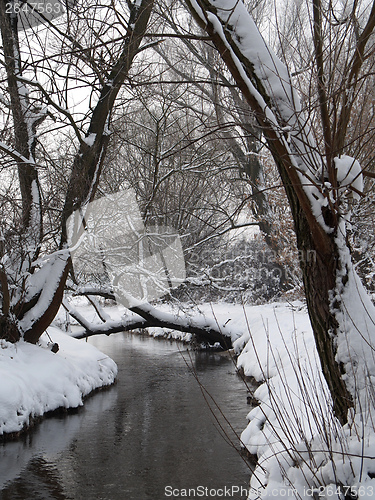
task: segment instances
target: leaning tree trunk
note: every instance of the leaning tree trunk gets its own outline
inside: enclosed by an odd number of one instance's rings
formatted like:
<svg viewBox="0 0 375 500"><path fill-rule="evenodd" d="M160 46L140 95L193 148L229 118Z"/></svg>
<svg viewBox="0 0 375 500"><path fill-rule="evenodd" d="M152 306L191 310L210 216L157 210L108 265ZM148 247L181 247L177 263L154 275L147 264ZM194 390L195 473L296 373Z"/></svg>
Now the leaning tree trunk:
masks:
<svg viewBox="0 0 375 500"><path fill-rule="evenodd" d="M342 213L333 157L329 160L321 155L309 131L310 127L301 110L299 98L293 87L287 68L275 55L262 38L254 22L241 0L228 0L220 2L213 0L187 1L188 7L200 26L208 33L254 113L277 165L289 202L294 221L301 261L308 310L322 367L333 401L334 413L342 424L346 422L349 408L353 406L353 395L344 382L345 371L352 371L351 345L344 355L338 352L338 341L348 334L346 320L351 317L347 313L348 299L345 304L340 297L346 295L351 281L359 288L350 261L350 254L345 237L345 217ZM368 308L372 308L370 303L362 304L361 296L357 302L366 316L371 320ZM327 187L324 171L328 174L332 187ZM353 323L350 334L358 327ZM358 296L362 293L358 288Z"/></svg>
<svg viewBox="0 0 375 500"><path fill-rule="evenodd" d="M7 266L0 266L0 282L2 298L0 316L0 338L14 342L21 337L32 343L36 343L41 335L53 320L62 302L64 286L71 264L64 223L72 212L92 200L95 194L109 138L108 128L112 111L118 94L126 79L132 63L138 53L152 10L153 0L129 3L130 12L128 29L123 41L122 52L113 55L114 62L101 91L98 102L93 111L86 138L80 138L80 147L75 158L62 216L62 248L35 265L42 239L42 213L40 187L38 179L38 167L33 158L37 142L36 129L46 117L46 113L41 114L36 107L31 106L28 97L28 85L34 85L39 89L42 95L46 96L50 105L53 101L40 83L24 79L21 70L22 66L20 45L18 40L17 15L7 13L9 2L0 0L0 26L15 140L15 148L4 149L17 161L22 202L22 225L23 233L19 247L8 251ZM77 42L71 38L72 45Z"/></svg>

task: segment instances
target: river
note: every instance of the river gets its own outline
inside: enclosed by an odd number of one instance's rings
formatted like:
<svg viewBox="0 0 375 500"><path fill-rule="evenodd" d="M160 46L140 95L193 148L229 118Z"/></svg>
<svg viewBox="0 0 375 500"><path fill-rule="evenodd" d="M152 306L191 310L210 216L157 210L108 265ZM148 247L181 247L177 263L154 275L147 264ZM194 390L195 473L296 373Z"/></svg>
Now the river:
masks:
<svg viewBox="0 0 375 500"><path fill-rule="evenodd" d="M249 466L223 435L201 392L199 383L210 393L237 433L244 429L249 408L246 403L247 389L237 375L232 361L225 356L210 352L189 352L182 344L126 333L120 333L109 337L101 336L88 340L117 362L119 369L118 380L115 385L88 398L83 407L75 412L45 419L20 440L0 445L0 500L101 500L159 500L170 498L204 498L216 498L225 493L231 498L244 499L250 476ZM231 439L235 439L234 434L216 409L215 413Z"/></svg>

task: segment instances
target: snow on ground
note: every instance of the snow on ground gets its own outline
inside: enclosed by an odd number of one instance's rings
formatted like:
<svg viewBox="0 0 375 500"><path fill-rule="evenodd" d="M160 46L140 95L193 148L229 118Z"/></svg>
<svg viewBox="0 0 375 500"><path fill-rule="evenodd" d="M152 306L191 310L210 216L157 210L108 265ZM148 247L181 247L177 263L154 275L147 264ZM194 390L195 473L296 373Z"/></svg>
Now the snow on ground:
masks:
<svg viewBox="0 0 375 500"><path fill-rule="evenodd" d="M362 398L363 406L346 426L342 427L333 416L331 400L321 369L306 308L302 303L245 306L214 305L215 314L219 319L224 314L244 334L234 342L235 351L239 354L237 365L248 376L253 377L261 383L253 396L261 403L251 410L248 416L249 422L241 437L243 446L252 454L257 456L258 464L251 478L249 499L295 498L299 499L324 498L333 500L355 498L375 498L375 452L374 391L367 387L368 399Z"/></svg>
<svg viewBox="0 0 375 500"><path fill-rule="evenodd" d="M74 408L83 404L83 398L96 389L113 383L117 373L117 366L111 359L89 344L70 337L57 328L50 327L47 334L42 335L40 345L34 345L21 341L15 344L0 340L0 434L18 432L28 425L32 419L61 407L66 408ZM59 351L55 354L50 349L51 340L59 345Z"/></svg>

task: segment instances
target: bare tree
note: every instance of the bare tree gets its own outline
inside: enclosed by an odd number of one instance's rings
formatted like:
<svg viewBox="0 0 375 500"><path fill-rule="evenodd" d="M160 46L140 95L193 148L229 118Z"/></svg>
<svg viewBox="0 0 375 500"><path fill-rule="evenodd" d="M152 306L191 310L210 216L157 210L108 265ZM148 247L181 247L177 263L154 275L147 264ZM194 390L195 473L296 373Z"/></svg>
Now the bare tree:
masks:
<svg viewBox="0 0 375 500"><path fill-rule="evenodd" d="M44 18L46 31L19 32L16 15L7 12L9 2L2 0L0 4L0 25L3 41L5 96L1 101L2 110L10 110L13 126L9 128L9 116L3 120L5 125L0 151L17 166L19 201L13 208L20 230L4 232L0 276L2 295L1 336L14 341L22 337L34 343L52 320L62 300L63 288L71 265L67 243L66 222L72 213L94 199L108 145L111 119L117 99L131 68L142 74L141 46L153 6L152 1L82 5L69 15L68 23L62 28ZM209 0L188 3L191 12L216 46L256 118L260 130L272 153L288 198L295 226L298 248L302 255L302 270L309 312L324 373L333 398L335 413L342 423L346 421L348 408L353 405L353 394L343 380L361 361L361 353L354 347L358 339L371 346L372 308L353 269L347 238L346 225L353 197L362 197L362 175L368 172L359 165L361 146L355 147L358 135L351 128L357 100L367 80L375 20L375 5L359 7L355 2L350 12L336 12L331 5L315 0L307 11L310 17L313 61L308 73L316 80L316 102L304 111L287 68L264 41L247 10L240 1L228 0L219 6ZM38 152L49 123L58 115L60 126L69 126L75 135L76 150L71 164L59 219L61 223L60 249L44 256L43 193L40 171L47 166ZM173 324L172 318L165 318L148 304L132 308L138 315L132 324ZM90 91L88 107L79 115L69 110L71 102L67 96L81 87ZM365 323L360 326L354 321L352 303L356 304ZM103 319L102 331L116 331L125 325L112 325ZM205 335L220 329L206 323L200 331ZM158 184L159 163L154 164L154 178ZM186 321L176 322L176 328L188 328ZM229 346L229 339L224 339L221 344ZM141 63L134 67L136 55Z"/></svg>
<svg viewBox="0 0 375 500"><path fill-rule="evenodd" d="M262 166L259 156L259 151L262 147L261 134L256 124L254 116L216 52L205 40L198 41L183 35L187 26L181 27L177 20L176 12L169 12L167 8L161 15L165 25L164 29L170 30L177 36L167 43L155 45L154 49L164 62L177 80L190 83L189 92L199 97L200 102L205 102L205 106L197 106L197 111L202 117L206 114L210 115L206 123L207 129L214 126L219 128L217 134L226 145L237 165L239 175L243 181L247 181L252 190L250 205L254 221L258 222L259 227L271 248L277 250L276 240L272 236L272 224L267 197L267 193L264 189ZM189 30L193 33L194 27L189 26ZM195 74L190 73L193 66ZM197 39L201 32L197 31ZM233 122L233 126L227 126Z"/></svg>
<svg viewBox="0 0 375 500"><path fill-rule="evenodd" d="M353 341L359 328L351 314L351 302L357 294L357 306L363 309L359 314L368 319L368 329L372 329L372 305L366 299L352 266L346 234L346 224L348 208L348 194L360 196L361 169L355 159L346 156L349 124L358 93L366 77L365 64L371 51L370 43L375 23L375 5L363 9L360 24L356 22L358 14L356 2L339 36L334 30L333 13L329 13L331 22L322 27L332 6L325 6L318 0L314 0L309 10L314 44L314 60L321 126L321 140L318 145L310 132L311 125L305 116L287 68L276 56L261 36L250 15L241 2L228 1L219 5L209 0L199 0L188 5L195 18L211 37L256 116L276 163L290 203L296 231L298 248L307 256L313 252L314 258L302 260L302 270L309 313L324 374L332 395L335 413L341 422L346 422L348 409L353 405L353 395L344 383L344 374L352 372L353 364L360 363L360 354L355 352ZM327 29L336 34L335 41L341 40L341 44L332 44L332 37L327 36ZM336 73L332 70L340 56L344 63ZM338 350L339 342L346 343L345 354Z"/></svg>
<svg viewBox="0 0 375 500"><path fill-rule="evenodd" d="M13 179L13 170L16 165L16 184L3 193L1 267L0 271L1 299L0 337L10 341L25 340L35 344L54 318L63 300L63 292L72 263L68 243L67 222L72 214L88 206L95 198L111 134L111 121L118 99L131 70L139 71L134 61L148 45L141 46L152 11L153 1L82 3L69 10L67 19L62 19L61 23L52 21L42 12L32 12L40 21L27 26L30 5L26 4L21 9L26 16L21 17L19 3L2 0L0 4L0 26L3 43L3 95L1 102L5 125L0 150L9 165L8 185ZM134 314L131 321L112 323L102 315L103 323L98 329L83 320L79 320L89 334L101 332L110 333L124 329L164 325L185 331L192 331L213 342L220 341L224 347L230 346L230 340L221 334L216 324L205 321L176 320L173 315L162 315L147 303L132 308ZM56 136L68 155L63 159L52 158L56 149ZM50 177L59 170L59 189L51 189ZM97 293L112 296L112 290L91 290L90 295ZM13 210L12 221L9 217L9 206Z"/></svg>

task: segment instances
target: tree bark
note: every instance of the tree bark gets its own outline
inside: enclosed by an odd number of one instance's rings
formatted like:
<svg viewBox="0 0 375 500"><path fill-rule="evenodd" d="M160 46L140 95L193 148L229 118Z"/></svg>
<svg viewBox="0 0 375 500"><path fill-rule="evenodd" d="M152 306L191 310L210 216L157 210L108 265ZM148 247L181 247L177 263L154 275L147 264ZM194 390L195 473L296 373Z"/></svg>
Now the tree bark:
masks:
<svg viewBox="0 0 375 500"><path fill-rule="evenodd" d="M342 377L344 369L336 361L336 350L335 339L339 326L332 307L330 293L337 287L337 275L341 268L341 261L338 248L335 239L337 235L336 231L331 234L326 234L326 244L322 247L315 241L304 212L301 208L299 201L290 182L283 180L292 211L299 253L306 299L309 315L313 331L318 354L320 359L322 370L332 397L334 413L342 424L347 422L348 409L353 406L353 398L346 387Z"/></svg>
<svg viewBox="0 0 375 500"><path fill-rule="evenodd" d="M6 12L9 5L9 0L0 0L0 28L3 46L6 73L14 127L14 145L20 156L17 160L18 173L22 202L22 224L24 233L28 233L33 225L32 212L38 211L37 220L39 226L35 235L37 247L41 240L42 218L40 206L35 206L36 203L40 203L40 188L37 171L33 156L36 143L35 135L37 123L44 118L33 109L28 100L27 92L23 92L26 88L19 82L22 75L18 36L17 17ZM35 199L35 192L33 192L33 183L38 191L38 199Z"/></svg>
<svg viewBox="0 0 375 500"><path fill-rule="evenodd" d="M284 120L282 106L297 106L291 97L292 82L280 79L278 90L285 89L285 94L278 101L272 93L272 86L264 75L256 70L256 64L245 55L246 51L242 45L243 32L237 35L235 22L230 18L239 3L228 2L227 9L217 9L213 0L198 0L194 4L187 0L190 11L200 26L208 33L254 113L268 144L275 161L285 189L292 212L297 239L297 246L301 256L301 264L308 310L322 367L333 401L334 413L342 424L346 423L348 410L353 404L353 400L343 380L343 368L336 360L337 349L335 341L339 327L330 294L336 289L338 273L342 271L340 253L336 241L339 217L330 204L327 195L326 206L322 210L322 220L318 221L296 165L294 158L298 158L299 150L293 150L293 138L289 142L281 132L290 126L288 120ZM294 136L298 141L299 133L306 150L306 156L310 156L316 161L316 150L309 150L309 145L303 129L293 131ZM266 67L265 73L271 78L279 75L278 71L281 65L270 50L271 67ZM299 116L299 111L294 111L297 117L295 127L306 125ZM311 171L311 179L306 174L303 181L311 185L316 182ZM266 45L258 32L253 43ZM241 11L241 22L246 15L253 22L243 7ZM324 186L321 185L320 198L325 200ZM302 158L301 163L306 162L306 158Z"/></svg>

